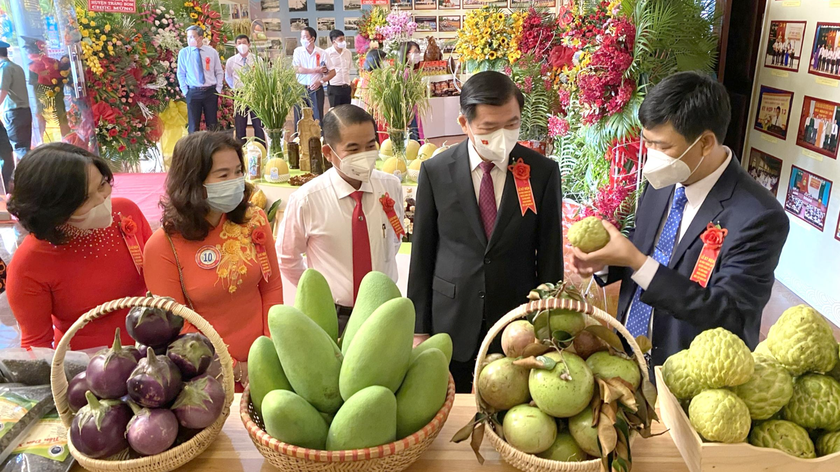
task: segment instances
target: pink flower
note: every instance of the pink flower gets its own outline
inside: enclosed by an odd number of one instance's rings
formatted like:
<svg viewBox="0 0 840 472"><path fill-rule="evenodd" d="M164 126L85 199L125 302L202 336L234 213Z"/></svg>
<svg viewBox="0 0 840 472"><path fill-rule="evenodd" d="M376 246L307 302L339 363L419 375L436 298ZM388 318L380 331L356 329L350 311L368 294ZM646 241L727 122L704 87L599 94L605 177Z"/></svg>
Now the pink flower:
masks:
<svg viewBox="0 0 840 472"><path fill-rule="evenodd" d="M568 121L563 118L555 116L550 116L548 122L549 136L553 138L565 136L569 131L570 127Z"/></svg>

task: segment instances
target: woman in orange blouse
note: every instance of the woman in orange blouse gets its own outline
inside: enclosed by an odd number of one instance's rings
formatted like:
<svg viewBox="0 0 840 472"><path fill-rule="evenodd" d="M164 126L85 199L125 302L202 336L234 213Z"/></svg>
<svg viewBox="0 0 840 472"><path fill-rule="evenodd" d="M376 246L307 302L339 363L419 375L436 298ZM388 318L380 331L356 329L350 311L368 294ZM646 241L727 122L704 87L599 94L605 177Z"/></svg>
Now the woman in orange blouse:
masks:
<svg viewBox="0 0 840 472"><path fill-rule="evenodd" d="M146 264L145 277L148 288L154 295L171 297L179 302L190 306L212 324L227 344L235 365L234 371L237 382L245 383L247 372L246 363L250 345L259 335L268 334L267 315L269 308L283 303L282 284L271 230L265 213L248 203L253 188L244 182L244 164L242 146L228 134L199 132L182 139L176 144L166 183L166 194L161 203L163 209L162 228L155 232L146 244L145 254Z"/></svg>

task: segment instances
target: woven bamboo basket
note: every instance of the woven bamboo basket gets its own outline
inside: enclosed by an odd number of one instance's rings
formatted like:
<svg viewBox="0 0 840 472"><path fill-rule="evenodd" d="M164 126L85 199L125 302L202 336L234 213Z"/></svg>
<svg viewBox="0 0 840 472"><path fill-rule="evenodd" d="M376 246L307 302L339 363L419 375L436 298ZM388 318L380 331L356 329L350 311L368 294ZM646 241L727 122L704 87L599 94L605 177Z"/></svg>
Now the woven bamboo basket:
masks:
<svg viewBox="0 0 840 472"><path fill-rule="evenodd" d="M326 451L303 448L279 441L266 433L262 420L251 403L248 387L241 396L240 416L255 446L268 462L284 472L349 472L353 471L376 472L398 472L407 468L416 461L433 443L446 421L453 405L455 394L454 380L450 377L446 399L443 406L429 424L414 434L398 441L372 448L342 451Z"/></svg>
<svg viewBox="0 0 840 472"><path fill-rule="evenodd" d="M131 297L112 301L94 308L79 318L62 338L55 350L51 373L51 386L57 410L64 425L68 430L68 444L71 454L84 469L93 472L164 472L179 468L205 451L218 435L229 414L234 395L234 387L232 361L225 344L222 339L210 324L194 311L174 301L161 298ZM78 451L69 439L69 429L74 416L69 406L67 395L68 384L64 369L64 358L72 338L76 333L90 322L119 310L136 307L148 307L168 310L181 317L194 326L211 341L220 360L223 376L221 380L225 393L225 404L219 417L213 424L188 441L158 455L126 460L106 460L89 458Z"/></svg>
<svg viewBox="0 0 840 472"><path fill-rule="evenodd" d="M531 313L558 308L576 311L585 314L589 320L593 319L615 329L627 342L633 351L635 359L638 363L644 380L649 380L647 364L635 340L622 324L606 312L586 303L565 299L552 298L544 300L535 301L522 305L508 313L492 326L482 343L477 358L474 378L478 378L482 364L494 339L499 335L509 323L525 317ZM601 461L598 459L581 462L564 462L545 459L517 450L497 435L492 427L487 427L484 433L505 461L517 469L528 472L601 472ZM481 400L477 388L475 394L476 407L481 410Z"/></svg>

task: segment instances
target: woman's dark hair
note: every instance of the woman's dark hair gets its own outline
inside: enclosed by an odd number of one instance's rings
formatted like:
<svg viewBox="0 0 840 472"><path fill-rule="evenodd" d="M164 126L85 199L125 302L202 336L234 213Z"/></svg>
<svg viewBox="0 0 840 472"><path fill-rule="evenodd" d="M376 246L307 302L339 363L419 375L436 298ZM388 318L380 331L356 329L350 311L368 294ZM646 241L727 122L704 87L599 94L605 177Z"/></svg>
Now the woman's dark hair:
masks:
<svg viewBox="0 0 840 472"><path fill-rule="evenodd" d="M398 59L399 63L403 64L407 63L409 59L408 55L410 50L416 48L419 53L420 49L419 44L413 41L408 41L403 43L399 46L398 53Z"/></svg>
<svg viewBox="0 0 840 472"><path fill-rule="evenodd" d="M494 71L486 71L475 74L466 81L462 87L460 98L460 113L465 116L468 122L472 122L476 114L477 105L504 106L514 97L518 103L521 111L524 106L524 97L521 91L507 75Z"/></svg>
<svg viewBox="0 0 840 472"><path fill-rule="evenodd" d="M681 72L667 77L649 90L640 108L638 116L643 127L649 129L668 123L689 142L693 142L708 129L716 135L718 142L722 143L725 138L731 117L730 101L726 88L710 75L694 72Z"/></svg>
<svg viewBox="0 0 840 472"><path fill-rule="evenodd" d="M365 57L364 70L368 72L380 68L382 60L386 57L385 53L379 49L372 49L367 52Z"/></svg>
<svg viewBox="0 0 840 472"><path fill-rule="evenodd" d="M113 183L113 175L106 161L83 149L66 143L50 143L39 146L27 154L18 165L14 175L15 186L8 207L11 214L18 218L23 227L37 238L58 245L66 243L68 238L60 228L70 217L88 199L88 165L93 164L109 183Z"/></svg>
<svg viewBox="0 0 840 472"><path fill-rule="evenodd" d="M172 158L172 164L166 179L166 195L161 198L160 206L163 210L162 225L167 234L179 234L186 240L196 241L204 239L209 233L211 226L206 217L211 209L207 202L204 184L213 166L213 155L217 152L228 149L235 150L244 171L245 167L242 145L228 133L196 132L176 142ZM246 223L245 216L253 189L250 184L246 184L245 194L239 206L227 214L229 220L238 224Z"/></svg>

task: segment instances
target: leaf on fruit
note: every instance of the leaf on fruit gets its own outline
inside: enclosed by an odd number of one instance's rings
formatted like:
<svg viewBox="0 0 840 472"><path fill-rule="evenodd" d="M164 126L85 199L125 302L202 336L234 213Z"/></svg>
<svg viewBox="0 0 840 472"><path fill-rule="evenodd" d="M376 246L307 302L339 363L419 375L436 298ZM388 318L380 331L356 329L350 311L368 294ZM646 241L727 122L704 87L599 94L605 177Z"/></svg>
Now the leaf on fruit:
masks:
<svg viewBox="0 0 840 472"><path fill-rule="evenodd" d="M642 354L650 352L652 348L652 344L650 340L647 336L641 335L635 338L635 340L640 349Z"/></svg>
<svg viewBox="0 0 840 472"><path fill-rule="evenodd" d="M620 457L616 457L612 463L612 470L615 472L630 472L630 467L629 463Z"/></svg>
<svg viewBox="0 0 840 472"><path fill-rule="evenodd" d="M624 352L624 348L618 335L609 328L599 325L593 325L585 328L585 330L589 332L604 341L617 351Z"/></svg>
<svg viewBox="0 0 840 472"><path fill-rule="evenodd" d="M614 424L602 411L598 425L598 437L601 449L602 456L610 453L615 449L617 442L617 432Z"/></svg>
<svg viewBox="0 0 840 472"><path fill-rule="evenodd" d="M531 357L540 356L551 350L551 346L549 346L539 342L535 342L528 345L523 349L522 357L526 358Z"/></svg>
<svg viewBox="0 0 840 472"><path fill-rule="evenodd" d="M529 294L527 298L531 301L537 301L541 299L541 294L540 292L536 290L532 290Z"/></svg>
<svg viewBox="0 0 840 472"><path fill-rule="evenodd" d="M656 404L657 398L657 394L656 389L652 383L648 379L643 379L641 387L644 397L648 404L650 410L653 410Z"/></svg>
<svg viewBox="0 0 840 472"><path fill-rule="evenodd" d="M534 326L535 335L537 339L541 340L550 340L551 335L550 332L550 318L548 310L542 310L536 314L532 322Z"/></svg>
<svg viewBox="0 0 840 472"><path fill-rule="evenodd" d="M513 362L513 365L530 369L544 369L544 364L535 357L531 356L526 358L519 359Z"/></svg>
<svg viewBox="0 0 840 472"><path fill-rule="evenodd" d="M479 423L473 431L472 437L470 445L479 463L482 465L484 464L484 459L480 452L480 447L482 443L484 437L484 433L485 423Z"/></svg>
<svg viewBox="0 0 840 472"><path fill-rule="evenodd" d="M569 299L580 302L585 302L584 296L579 289L570 283L566 283L563 289L563 294L567 296Z"/></svg>
<svg viewBox="0 0 840 472"><path fill-rule="evenodd" d="M557 363L555 360L549 357L543 356L542 355L537 357L536 356L536 360L542 363L544 367L541 367L541 369L548 370L553 370Z"/></svg>
<svg viewBox="0 0 840 472"><path fill-rule="evenodd" d="M555 330L552 334L553 339L560 349L564 349L568 348L572 344L574 340L574 336L569 333L565 331L559 330Z"/></svg>

